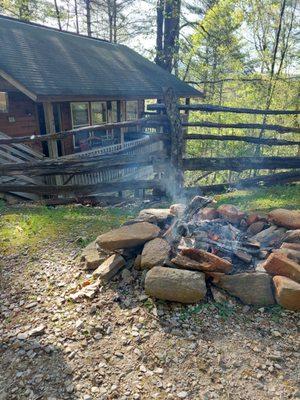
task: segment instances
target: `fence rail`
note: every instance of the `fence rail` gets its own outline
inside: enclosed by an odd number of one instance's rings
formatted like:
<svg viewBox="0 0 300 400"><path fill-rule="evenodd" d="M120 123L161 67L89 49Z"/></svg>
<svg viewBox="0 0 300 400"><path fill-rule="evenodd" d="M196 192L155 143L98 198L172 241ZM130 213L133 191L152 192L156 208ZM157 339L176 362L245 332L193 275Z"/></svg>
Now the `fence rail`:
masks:
<svg viewBox="0 0 300 400"><path fill-rule="evenodd" d="M274 115L300 115L300 110L264 110L218 106L207 104L180 105L171 87L164 91L163 103L148 106L149 112L145 112L145 117L134 121L128 121L85 127L53 134L10 138L0 136L0 158L7 146L13 147L15 152L19 152L23 143L44 142L54 143L58 140L87 131L91 132L103 130L135 127L140 135L136 140L52 159L46 158L20 159L20 154L17 162L12 158L8 158L0 166L0 176L4 178L0 182L0 192L22 192L47 196L52 196L52 201L59 202L58 196L76 197L132 191L150 189L176 197L181 196L184 191L184 171L204 171L206 176L214 171L277 170L276 173L244 179L237 182L227 182L215 185L197 186L203 193L212 192L219 192L227 189L260 184L269 185L278 182L300 182L300 157L203 157L185 158L184 153L185 143L189 140L205 140L245 142L251 144L273 146L300 146L300 140L265 138L251 136L223 135L196 133L187 133L187 127L234 129L253 129L270 130L282 133L300 132L300 128L273 124L251 124L247 122L230 124L205 121L187 122L187 114L195 111L215 113L228 112L243 114ZM11 181L24 175L29 178L25 181ZM145 136L146 130L152 127L152 133ZM186 192L192 192L196 188L188 188ZM278 170L292 170L286 173ZM184 110L185 114L179 113Z"/></svg>

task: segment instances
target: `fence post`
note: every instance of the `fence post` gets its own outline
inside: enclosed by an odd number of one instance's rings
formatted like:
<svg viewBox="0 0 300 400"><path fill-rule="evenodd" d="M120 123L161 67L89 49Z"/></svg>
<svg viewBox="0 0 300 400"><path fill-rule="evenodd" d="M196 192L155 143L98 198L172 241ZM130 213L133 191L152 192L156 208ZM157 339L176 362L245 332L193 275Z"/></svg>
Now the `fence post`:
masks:
<svg viewBox="0 0 300 400"><path fill-rule="evenodd" d="M167 190L175 199L181 196L184 185L183 164L183 158L184 142L182 124L180 113L178 106L178 99L174 92L173 88L168 88L163 90L165 107L167 116L169 120L170 128L170 139L171 143L170 148L170 167L169 176L166 177L168 182L171 180L171 185L167 184Z"/></svg>

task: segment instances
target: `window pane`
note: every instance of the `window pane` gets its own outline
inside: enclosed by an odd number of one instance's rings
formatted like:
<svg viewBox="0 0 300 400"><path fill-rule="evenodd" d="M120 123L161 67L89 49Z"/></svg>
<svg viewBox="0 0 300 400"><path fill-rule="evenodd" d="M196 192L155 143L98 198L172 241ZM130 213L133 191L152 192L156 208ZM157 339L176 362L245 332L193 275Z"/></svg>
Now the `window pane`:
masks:
<svg viewBox="0 0 300 400"><path fill-rule="evenodd" d="M138 118L138 101L127 101L126 104L126 120L134 120Z"/></svg>
<svg viewBox="0 0 300 400"><path fill-rule="evenodd" d="M90 125L89 124L89 118L88 103L71 103L72 120L73 124L73 128Z"/></svg>
<svg viewBox="0 0 300 400"><path fill-rule="evenodd" d="M107 120L107 106L106 102L93 102L91 103L92 123L93 125L97 125L103 123L105 123Z"/></svg>
<svg viewBox="0 0 300 400"><path fill-rule="evenodd" d="M8 112L8 97L6 92L0 92L0 112Z"/></svg>

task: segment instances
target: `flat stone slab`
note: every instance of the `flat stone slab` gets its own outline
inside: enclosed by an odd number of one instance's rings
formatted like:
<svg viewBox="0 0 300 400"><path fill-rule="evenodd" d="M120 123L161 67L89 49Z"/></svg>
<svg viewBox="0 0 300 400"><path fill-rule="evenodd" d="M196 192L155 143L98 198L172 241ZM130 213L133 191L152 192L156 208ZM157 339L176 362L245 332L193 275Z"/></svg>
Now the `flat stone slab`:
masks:
<svg viewBox="0 0 300 400"><path fill-rule="evenodd" d="M141 257L141 269L149 269L155 266L162 265L169 254L171 247L167 241L161 238L156 238L146 243L143 249Z"/></svg>
<svg viewBox="0 0 300 400"><path fill-rule="evenodd" d="M170 219L174 217L171 213L169 209L159 209L149 208L151 209L147 209L141 210L138 216L139 219L149 222L154 222L155 220L159 223L164 223L169 217Z"/></svg>
<svg viewBox="0 0 300 400"><path fill-rule="evenodd" d="M272 253L264 263L263 266L268 273L272 275L276 275L285 276L299 283L300 283L300 265L296 262L288 258L286 255L278 253Z"/></svg>
<svg viewBox="0 0 300 400"><path fill-rule="evenodd" d="M106 233L99 236L96 240L100 247L110 250L123 249L135 247L139 245L142 245L146 242L157 237L160 232L160 228L150 223L146 222L139 222L131 225L123 226L119 228Z"/></svg>
<svg viewBox="0 0 300 400"><path fill-rule="evenodd" d="M126 264L125 260L122 256L117 254L114 254L111 256L106 260L94 271L93 276L93 277L98 278L103 281L109 281L112 277L118 273L121 268Z"/></svg>
<svg viewBox="0 0 300 400"><path fill-rule="evenodd" d="M300 211L296 210L276 209L275 209L268 214L269 219L274 223L277 225L292 229L300 229Z"/></svg>
<svg viewBox="0 0 300 400"><path fill-rule="evenodd" d="M287 309L296 311L300 311L300 284L286 277L280 276L273 276L273 280L275 288L275 294L277 302L283 307Z"/></svg>
<svg viewBox="0 0 300 400"><path fill-rule="evenodd" d="M145 280L145 291L148 295L159 299L185 303L194 303L200 301L205 297L206 293L205 275L200 272L189 271L157 266L152 268L151 270L147 272Z"/></svg>
<svg viewBox="0 0 300 400"><path fill-rule="evenodd" d="M225 275L221 276L215 284L219 287L225 290L230 294L239 298L243 303L251 305L256 305L265 306L274 304L275 302L274 296L272 290L272 278L266 273L257 272L253 273L243 273L232 275Z"/></svg>

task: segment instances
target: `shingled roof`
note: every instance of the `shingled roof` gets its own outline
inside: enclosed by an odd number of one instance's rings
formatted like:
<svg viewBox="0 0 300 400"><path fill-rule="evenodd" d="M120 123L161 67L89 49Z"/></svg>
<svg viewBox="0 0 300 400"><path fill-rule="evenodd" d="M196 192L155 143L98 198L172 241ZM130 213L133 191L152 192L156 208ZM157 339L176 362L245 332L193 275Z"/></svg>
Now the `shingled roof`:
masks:
<svg viewBox="0 0 300 400"><path fill-rule="evenodd" d="M179 97L198 97L202 95L199 91L186 84L126 46L67 32L62 32L55 29L29 23L22 22L11 18L0 16L0 76L18 84L36 101L50 100L87 99L97 98L108 99L149 98L159 98L162 94L162 87L172 87Z"/></svg>

